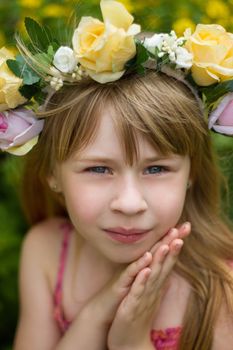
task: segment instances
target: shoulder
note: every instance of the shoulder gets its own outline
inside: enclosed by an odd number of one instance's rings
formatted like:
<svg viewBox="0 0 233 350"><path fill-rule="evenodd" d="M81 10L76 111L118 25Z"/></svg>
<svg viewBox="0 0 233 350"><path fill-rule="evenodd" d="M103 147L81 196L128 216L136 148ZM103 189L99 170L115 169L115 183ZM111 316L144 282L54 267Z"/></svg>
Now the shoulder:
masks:
<svg viewBox="0 0 233 350"><path fill-rule="evenodd" d="M27 250L34 251L43 250L44 254L52 245L54 251L58 245L59 247L63 232L61 228L62 224L68 220L61 217L53 217L55 218L50 218L35 225L31 227L24 238L22 247L23 251Z"/></svg>
<svg viewBox="0 0 233 350"><path fill-rule="evenodd" d="M68 221L66 218L59 217L55 217L46 220L37 224L30 228L25 237L22 244L21 257L21 267L25 271L32 269L31 264L36 268L36 267L42 271L47 275L49 283L53 285L58 266L58 262L63 236L62 224Z"/></svg>
<svg viewBox="0 0 233 350"><path fill-rule="evenodd" d="M232 287L227 290L228 297L228 301L224 301L221 306L220 311L218 314L217 322L216 323L214 335L213 350L217 350L221 349L228 350L232 350L233 338L233 306L232 302L233 298L233 291ZM226 263L229 274L229 276L232 280L231 285L233 285L233 260L227 260Z"/></svg>
<svg viewBox="0 0 233 350"><path fill-rule="evenodd" d="M32 227L26 235L22 247L19 278L20 306L20 314L18 327L15 344L15 349L31 349L33 343L33 349L49 348L53 348L60 336L59 331L51 316L54 310L53 295L54 281L57 269L57 262L59 258L59 254L62 238L62 232L61 225L67 220L62 218L54 218L42 222ZM38 333L38 328L41 331Z"/></svg>
<svg viewBox="0 0 233 350"><path fill-rule="evenodd" d="M37 239L43 241L44 239L48 239L52 237L56 233L59 231L62 224L68 221L68 219L61 217L52 217L47 219L36 224L30 228L26 236L28 238L29 236L31 240L33 236L33 239Z"/></svg>

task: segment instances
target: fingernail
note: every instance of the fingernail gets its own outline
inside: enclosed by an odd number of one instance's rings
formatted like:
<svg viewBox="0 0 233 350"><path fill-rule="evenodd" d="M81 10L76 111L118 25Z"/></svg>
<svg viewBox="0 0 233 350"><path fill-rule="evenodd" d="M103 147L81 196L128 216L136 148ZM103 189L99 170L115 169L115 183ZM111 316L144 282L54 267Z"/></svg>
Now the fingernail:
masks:
<svg viewBox="0 0 233 350"><path fill-rule="evenodd" d="M169 252L169 247L168 246L164 246L162 249L162 253L164 256L168 254L167 253Z"/></svg>
<svg viewBox="0 0 233 350"><path fill-rule="evenodd" d="M177 230L175 228L171 228L169 232L169 236L172 237L176 237L177 235Z"/></svg>
<svg viewBox="0 0 233 350"><path fill-rule="evenodd" d="M190 222L185 222L182 227L184 229L189 229L190 227Z"/></svg>
<svg viewBox="0 0 233 350"><path fill-rule="evenodd" d="M175 243L174 247L176 251L179 251L183 245L184 242L182 241Z"/></svg>
<svg viewBox="0 0 233 350"><path fill-rule="evenodd" d="M150 252L145 252L145 254L143 256L143 260L148 260L148 259L151 254Z"/></svg>

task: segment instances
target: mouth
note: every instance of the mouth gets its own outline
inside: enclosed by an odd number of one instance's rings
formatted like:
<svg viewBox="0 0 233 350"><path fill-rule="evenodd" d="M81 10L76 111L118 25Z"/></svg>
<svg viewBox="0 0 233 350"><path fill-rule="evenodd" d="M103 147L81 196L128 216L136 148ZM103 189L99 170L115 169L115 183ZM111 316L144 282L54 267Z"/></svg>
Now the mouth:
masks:
<svg viewBox="0 0 233 350"><path fill-rule="evenodd" d="M142 239L151 231L150 229L144 230L140 229L136 229L114 228L109 228L111 229L106 229L104 230L110 238L116 241L123 243L133 243L138 241Z"/></svg>

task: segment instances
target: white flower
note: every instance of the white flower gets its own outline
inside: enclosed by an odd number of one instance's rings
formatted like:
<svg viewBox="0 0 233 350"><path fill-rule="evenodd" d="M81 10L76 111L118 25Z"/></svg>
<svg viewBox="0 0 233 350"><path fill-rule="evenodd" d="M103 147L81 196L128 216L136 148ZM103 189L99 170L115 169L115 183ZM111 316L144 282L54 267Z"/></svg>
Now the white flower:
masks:
<svg viewBox="0 0 233 350"><path fill-rule="evenodd" d="M192 67L193 61L193 55L186 50L185 48L181 47L177 47L176 52L176 58L175 62L176 64L176 68L182 68L189 69Z"/></svg>
<svg viewBox="0 0 233 350"><path fill-rule="evenodd" d="M76 67L77 65L77 60L75 56L74 51L70 48L65 46L61 46L55 53L53 63L55 67L63 73L72 73Z"/></svg>
<svg viewBox="0 0 233 350"><path fill-rule="evenodd" d="M164 34L160 33L162 34L155 34L151 37L150 38L146 38L143 44L144 47L153 54L155 54L155 48L158 48L160 52L160 50L161 50L164 38Z"/></svg>
<svg viewBox="0 0 233 350"><path fill-rule="evenodd" d="M184 33L184 39L187 40L191 37L192 33L191 28L187 28Z"/></svg>
<svg viewBox="0 0 233 350"><path fill-rule="evenodd" d="M51 75L53 77L61 78L62 76L61 71L60 71L54 67L52 65L49 69L49 75Z"/></svg>
<svg viewBox="0 0 233 350"><path fill-rule="evenodd" d="M63 82L62 78L53 77L52 79L51 77L50 83L51 87L56 91L58 91L61 87L62 89L63 83Z"/></svg>
<svg viewBox="0 0 233 350"><path fill-rule="evenodd" d="M174 31L173 31L169 34L164 34L164 38L163 42L162 49L163 50L169 53L169 55L176 50L178 46L177 37Z"/></svg>
<svg viewBox="0 0 233 350"><path fill-rule="evenodd" d="M175 31L171 31L170 34L163 33L155 34L151 38L146 38L143 44L146 49L153 54L157 56L157 58L161 58L167 55L169 60L164 64L171 64L171 63L176 65L175 69L183 69L181 68L189 69L192 67L193 61L193 56L187 49L183 47L185 41L185 37L177 37Z"/></svg>

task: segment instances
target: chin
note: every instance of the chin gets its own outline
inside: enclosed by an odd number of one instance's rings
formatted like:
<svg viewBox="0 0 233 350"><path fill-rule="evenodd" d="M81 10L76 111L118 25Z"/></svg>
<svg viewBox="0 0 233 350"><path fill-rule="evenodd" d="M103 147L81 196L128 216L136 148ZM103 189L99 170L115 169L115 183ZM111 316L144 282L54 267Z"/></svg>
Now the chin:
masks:
<svg viewBox="0 0 233 350"><path fill-rule="evenodd" d="M117 252L115 254L113 253L110 255L106 256L112 263L117 264L129 264L136 260L138 260L145 252L149 250L150 249L140 249L138 246L137 249L130 251L128 250L130 249L126 249L125 252L123 250L121 253Z"/></svg>

